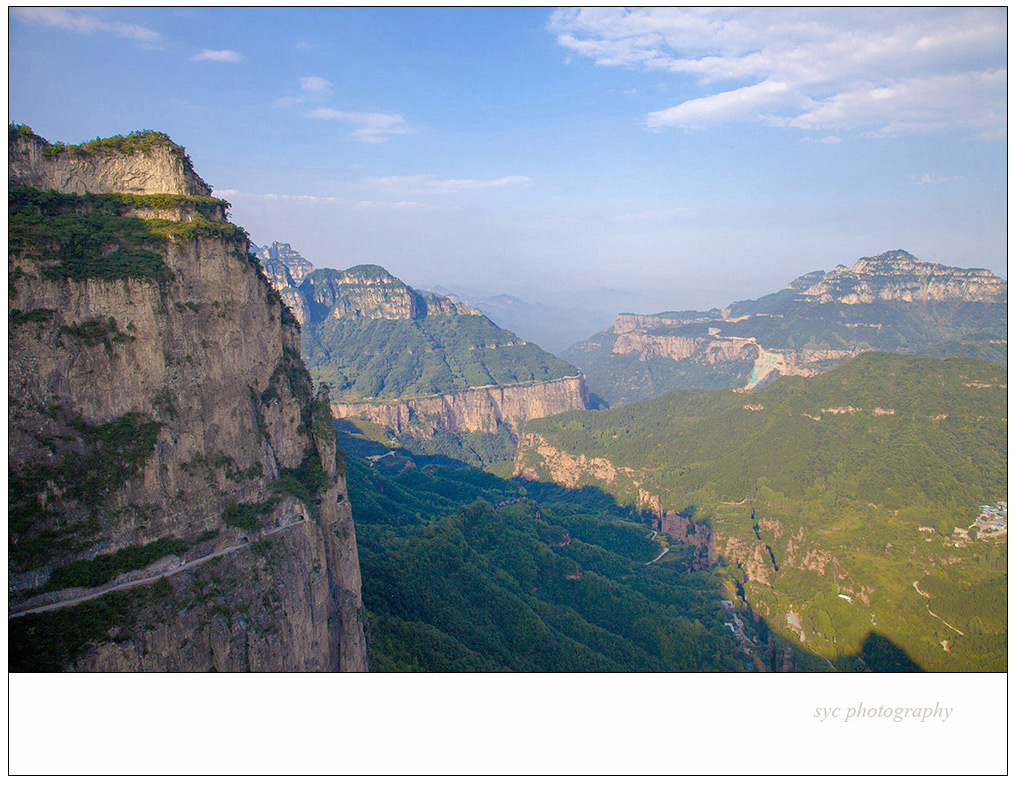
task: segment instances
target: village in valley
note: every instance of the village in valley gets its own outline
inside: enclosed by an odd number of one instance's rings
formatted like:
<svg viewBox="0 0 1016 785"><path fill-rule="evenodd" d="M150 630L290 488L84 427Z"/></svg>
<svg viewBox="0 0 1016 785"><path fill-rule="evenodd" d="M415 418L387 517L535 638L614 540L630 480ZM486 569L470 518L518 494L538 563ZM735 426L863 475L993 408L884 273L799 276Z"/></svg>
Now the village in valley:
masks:
<svg viewBox="0 0 1016 785"><path fill-rule="evenodd" d="M954 547L963 547L973 540L985 540L993 542L1005 542L1007 538L1007 502L999 501L994 506L986 504L980 505L980 513L975 521L966 529L956 527L951 538Z"/></svg>

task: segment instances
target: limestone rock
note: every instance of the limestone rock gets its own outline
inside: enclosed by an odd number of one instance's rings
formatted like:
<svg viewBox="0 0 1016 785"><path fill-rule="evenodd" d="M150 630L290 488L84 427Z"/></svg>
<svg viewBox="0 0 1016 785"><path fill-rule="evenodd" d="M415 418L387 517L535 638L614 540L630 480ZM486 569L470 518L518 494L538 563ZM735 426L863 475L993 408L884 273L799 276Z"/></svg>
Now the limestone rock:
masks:
<svg viewBox="0 0 1016 785"><path fill-rule="evenodd" d="M11 485L10 600L14 611L25 604L27 587L45 590L48 577L93 558L122 559L131 550L181 542L183 564L211 556L158 582L114 594L121 609L115 634L94 636L62 666L78 670L363 670L366 660L355 536L343 475L336 471L335 439L326 398L316 398L300 358L300 329L250 258L244 234L224 221L224 211L204 211L208 191L179 147L160 135L142 151L122 141L82 155L29 134L11 134L11 185L73 193L112 191L159 196L152 204L193 202L205 212L199 220L188 206L160 243L146 200L124 202L123 215L139 217L152 232L145 251L162 263L158 276L135 271L74 272L61 250L12 225L10 276L9 452ZM74 209L114 222L119 219L88 195ZM314 461L321 465L318 485L301 491L299 478L311 476ZM328 423L314 428L315 413L323 410ZM48 623L50 612L25 617ZM75 606L85 613L98 600ZM35 228L47 226L44 209Z"/></svg>

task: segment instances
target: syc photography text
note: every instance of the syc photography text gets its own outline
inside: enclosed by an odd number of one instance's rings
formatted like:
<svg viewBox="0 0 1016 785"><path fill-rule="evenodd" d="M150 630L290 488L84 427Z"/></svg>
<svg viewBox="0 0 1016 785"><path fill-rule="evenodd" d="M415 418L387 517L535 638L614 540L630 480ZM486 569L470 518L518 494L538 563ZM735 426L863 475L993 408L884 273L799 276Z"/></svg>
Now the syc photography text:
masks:
<svg viewBox="0 0 1016 785"><path fill-rule="evenodd" d="M857 706L815 707L813 717L821 722L829 720L841 721L845 723L855 720L866 719L889 719L893 722L897 722L918 720L923 723L929 720L943 722L947 721L953 712L952 707L942 707L936 700L935 707L925 706L909 707L880 705L876 706L867 706L862 702L858 702Z"/></svg>

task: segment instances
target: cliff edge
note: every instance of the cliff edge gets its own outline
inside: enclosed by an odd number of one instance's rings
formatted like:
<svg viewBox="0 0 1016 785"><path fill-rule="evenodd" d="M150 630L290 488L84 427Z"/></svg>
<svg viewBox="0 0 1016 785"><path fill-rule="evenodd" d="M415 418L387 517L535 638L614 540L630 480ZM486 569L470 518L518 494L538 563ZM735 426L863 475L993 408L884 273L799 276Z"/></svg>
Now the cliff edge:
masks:
<svg viewBox="0 0 1016 785"><path fill-rule="evenodd" d="M249 254L247 234L226 220L227 203L213 198L181 147L162 134L149 131L76 145L51 144L21 125L9 132L9 482L9 585L11 670L262 671L365 670L367 659L355 534L326 390L316 394L300 358L300 327Z"/></svg>

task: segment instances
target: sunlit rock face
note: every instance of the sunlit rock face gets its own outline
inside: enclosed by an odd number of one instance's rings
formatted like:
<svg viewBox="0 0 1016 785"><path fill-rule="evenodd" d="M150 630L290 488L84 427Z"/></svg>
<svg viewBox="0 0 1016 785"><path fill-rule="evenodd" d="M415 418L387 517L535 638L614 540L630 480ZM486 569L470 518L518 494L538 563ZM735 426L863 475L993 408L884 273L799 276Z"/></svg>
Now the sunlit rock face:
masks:
<svg viewBox="0 0 1016 785"><path fill-rule="evenodd" d="M12 669L180 671L235 670L277 671L364 670L366 661L356 540L326 392L316 396L301 361L299 327L248 254L246 235L226 221L225 205L213 199L181 148L164 136L115 138L93 150L53 146L31 133L11 133L9 174L11 187L9 422L10 497L9 599L13 613L87 596L108 585L134 581L138 585L54 612L36 612L12 621ZM59 624L87 633L83 640L58 636L60 651L48 651L37 636ZM115 623L91 629L89 622L115 610ZM60 240L71 225L78 244L70 249ZM115 565L98 578L96 565Z"/></svg>

